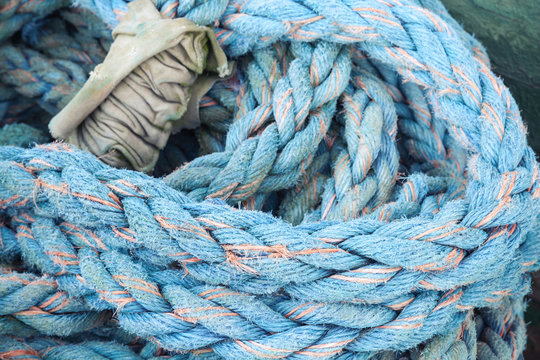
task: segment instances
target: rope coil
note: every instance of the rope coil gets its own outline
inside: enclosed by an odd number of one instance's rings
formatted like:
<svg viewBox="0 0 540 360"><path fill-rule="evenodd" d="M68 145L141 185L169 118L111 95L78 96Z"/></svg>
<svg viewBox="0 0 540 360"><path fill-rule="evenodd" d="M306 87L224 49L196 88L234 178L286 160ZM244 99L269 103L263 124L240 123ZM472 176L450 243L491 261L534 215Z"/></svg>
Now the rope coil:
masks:
<svg viewBox="0 0 540 360"><path fill-rule="evenodd" d="M237 75L216 84L200 103L200 129L173 137L157 165L174 169L182 158L191 161L161 178L107 166L90 154L60 142L27 148L0 147L1 264L0 289L0 356L55 359L82 358L178 358L271 359L275 358L380 359L519 359L524 348L523 297L530 289L530 272L538 269L540 246L538 239L539 189L538 166L515 102L503 82L492 73L483 48L455 22L437 1L374 0L280 1L211 0L207 1L153 1L162 16L187 18L200 25L213 25L221 47L238 62ZM22 13L9 28L26 34L0 46L1 107L4 122L27 122L40 129L41 117L27 118L28 104L35 104L54 115L86 81L87 68L101 60L109 40L102 25L115 26L127 10L124 0L77 1L78 9L65 8L39 24L25 15L32 1L18 0L3 6L0 13ZM62 32L66 51L48 51L28 39L42 39L35 34L41 25ZM0 128L2 144L18 146L44 142L42 132L29 130L15 142L12 134L22 123ZM201 151L193 155L184 137L198 138ZM46 16L68 2L42 10L36 7L35 16Z"/></svg>

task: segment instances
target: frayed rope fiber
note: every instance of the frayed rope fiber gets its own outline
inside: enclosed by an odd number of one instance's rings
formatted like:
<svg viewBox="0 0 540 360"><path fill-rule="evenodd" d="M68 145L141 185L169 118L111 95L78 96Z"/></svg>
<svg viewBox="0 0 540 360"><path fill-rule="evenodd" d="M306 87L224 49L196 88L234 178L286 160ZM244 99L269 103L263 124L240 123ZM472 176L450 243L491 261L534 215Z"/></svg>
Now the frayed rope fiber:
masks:
<svg viewBox="0 0 540 360"><path fill-rule="evenodd" d="M540 186L536 157L526 142L526 131L516 104L503 82L492 73L484 48L455 22L437 0L153 0L164 17L185 17L200 25L213 25L220 46L237 64L236 75L216 83L199 105L201 127L172 136L152 175L110 167L92 155L64 143L48 143L45 125L84 84L90 70L102 61L111 42L110 31L128 11L124 0L33 1L11 0L0 4L0 115L2 119L0 157L0 358L13 359L425 359L521 359L525 345L524 296L530 289L530 272L537 270L540 248L538 229Z"/></svg>

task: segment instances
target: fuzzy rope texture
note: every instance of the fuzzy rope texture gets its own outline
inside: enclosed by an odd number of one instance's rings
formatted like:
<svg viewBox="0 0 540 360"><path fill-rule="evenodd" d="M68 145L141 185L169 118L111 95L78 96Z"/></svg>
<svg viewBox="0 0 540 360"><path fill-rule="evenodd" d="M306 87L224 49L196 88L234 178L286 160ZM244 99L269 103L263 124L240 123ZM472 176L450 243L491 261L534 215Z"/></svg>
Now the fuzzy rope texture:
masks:
<svg viewBox="0 0 540 360"><path fill-rule="evenodd" d="M526 131L513 98L500 79L492 73L483 48L456 24L437 1L374 0L278 1L247 0L155 1L156 8L169 17L186 17L200 25L212 25L228 56L237 60L238 72L234 77L216 84L200 103L201 127L191 134L172 137L155 170L162 178L110 167L67 144L44 144L32 148L0 147L0 264L0 355L7 358L66 359L76 358L275 359L519 359L525 345L524 296L529 290L531 271L537 270L540 253L538 230L540 183L534 152L526 145ZM1 144L21 146L43 142L46 136L22 121L39 128L41 116L33 116L37 108L54 115L83 84L89 71L104 58L110 39L108 32L127 11L124 0L79 0L77 9L65 8L40 22L25 16L32 9L37 20L69 2L54 2L45 11L30 1L14 0L0 8L0 20L8 22L7 12L17 13L3 37L21 29L21 38L0 45L0 114L4 123L21 122L0 128Z"/></svg>

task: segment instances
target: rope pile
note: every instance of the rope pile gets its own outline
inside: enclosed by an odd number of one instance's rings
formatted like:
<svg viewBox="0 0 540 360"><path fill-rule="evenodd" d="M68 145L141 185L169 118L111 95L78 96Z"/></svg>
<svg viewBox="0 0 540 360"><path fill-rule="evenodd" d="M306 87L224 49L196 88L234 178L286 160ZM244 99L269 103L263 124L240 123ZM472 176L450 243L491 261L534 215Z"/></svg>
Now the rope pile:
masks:
<svg viewBox="0 0 540 360"><path fill-rule="evenodd" d="M537 270L540 253L538 226L540 183L535 155L526 142L526 131L516 104L507 88L491 71L485 51L474 38L462 30L437 0L152 0L163 16L187 18L200 25L212 25L227 56L237 62L237 74L216 84L200 103L200 128L171 137L152 175L109 167L92 155L65 143L47 143L46 124L81 88L94 66L102 61L111 43L110 31L127 12L126 0L39 1L11 0L0 4L0 142L0 226L0 358L15 359L382 359L520 359L525 346L524 297L530 286L530 272Z"/></svg>

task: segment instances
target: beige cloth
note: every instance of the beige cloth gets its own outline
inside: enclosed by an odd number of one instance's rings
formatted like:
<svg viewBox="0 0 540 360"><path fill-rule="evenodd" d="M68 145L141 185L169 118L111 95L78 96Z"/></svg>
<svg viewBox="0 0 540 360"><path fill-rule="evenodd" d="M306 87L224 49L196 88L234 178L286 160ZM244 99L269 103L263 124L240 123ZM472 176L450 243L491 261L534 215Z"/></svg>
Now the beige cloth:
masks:
<svg viewBox="0 0 540 360"><path fill-rule="evenodd" d="M164 147L171 132L186 128L198 127L198 103L217 78L228 76L232 70L211 29L199 26L186 19L168 19L161 16L150 0L136 0L128 5L129 12L113 32L114 41L104 62L96 67L83 87L66 107L52 119L48 127L55 138L64 139L83 149L91 152L113 166L129 168L145 172L152 170L159 156L159 150Z"/></svg>

